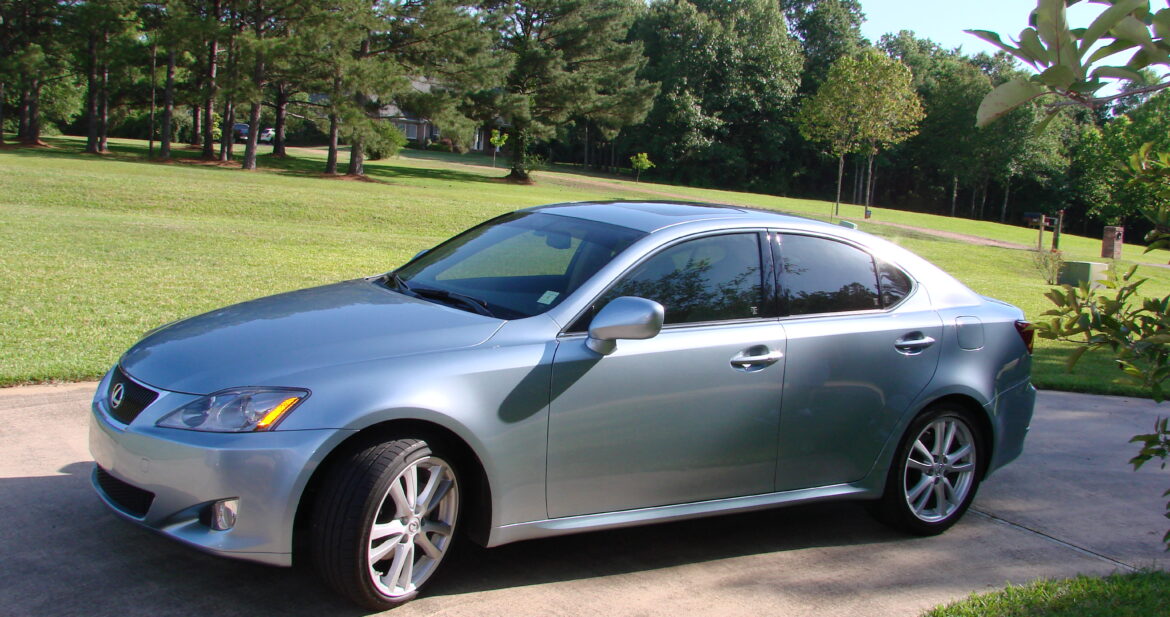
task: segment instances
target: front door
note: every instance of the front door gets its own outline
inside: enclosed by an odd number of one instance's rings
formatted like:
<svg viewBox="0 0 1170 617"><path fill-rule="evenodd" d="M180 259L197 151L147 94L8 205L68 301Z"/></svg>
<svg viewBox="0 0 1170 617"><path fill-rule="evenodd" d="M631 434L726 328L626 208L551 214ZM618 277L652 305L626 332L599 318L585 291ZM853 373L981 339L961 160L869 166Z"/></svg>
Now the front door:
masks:
<svg viewBox="0 0 1170 617"><path fill-rule="evenodd" d="M587 349L583 333L564 336L554 356L548 454L547 499L550 518L640 508L771 492L773 484L784 366L784 332L772 312L761 249L763 235L750 232L693 238L668 246L638 265L601 297L596 306L618 296L640 296L660 302L666 308L666 324L660 335L648 340L620 340L614 353L603 357Z"/></svg>

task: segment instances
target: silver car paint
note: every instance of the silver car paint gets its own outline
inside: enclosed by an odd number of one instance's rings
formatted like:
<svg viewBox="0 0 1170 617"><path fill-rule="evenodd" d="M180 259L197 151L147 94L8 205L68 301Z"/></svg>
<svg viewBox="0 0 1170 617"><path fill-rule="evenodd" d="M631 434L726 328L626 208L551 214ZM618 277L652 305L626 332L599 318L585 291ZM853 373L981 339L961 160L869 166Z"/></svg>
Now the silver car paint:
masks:
<svg viewBox="0 0 1170 617"><path fill-rule="evenodd" d="M648 507L772 492L784 361L751 371L732 366L732 359L757 346L784 351L783 328L774 320L666 328L657 337L640 341L619 341L616 352L603 358L586 348L580 336L562 339L554 360L552 404L548 440L548 509L550 518Z"/></svg>
<svg viewBox="0 0 1170 617"><path fill-rule="evenodd" d="M281 565L289 562L294 508L318 463L349 434L387 421L409 419L432 422L456 434L475 452L491 485L491 545L565 532L755 508L803 500L880 494L889 460L905 426L930 402L947 395L963 395L986 411L996 439L992 469L1018 456L1031 412L1030 360L1011 322L1023 316L1016 308L987 302L931 264L889 243L863 233L799 218L723 208L705 208L678 215L679 207L601 204L541 208L550 214L595 218L655 232L632 245L558 306L541 316L505 322L400 296L363 279L238 305L239 314L221 324L218 312L187 320L150 336L124 356L121 366L134 378L156 387L201 394L236 385L304 386L314 393L273 432L225 436L156 428L153 422L193 397L165 394L128 427L119 426L102 411L102 387L94 401L93 451L96 461L124 480L173 493L175 498L157 502L142 523L208 550ZM597 492L556 502L556 480L569 478L562 465L574 460L571 434L554 431L556 452L549 453L550 385L557 356L568 362L581 357L584 336L563 331L614 279L651 251L681 238L730 229L775 229L828 235L853 242L907 270L919 284L915 299L883 316L896 322L903 311L927 302L940 319L938 372L915 396L900 391L905 408L890 408L874 420L882 429L866 444L872 460L865 475L842 483L794 490L777 460L777 481L769 483L762 471L735 489L757 495L720 495L719 459L709 443L695 466L707 468L693 487L702 503L681 503L686 485L670 486L640 503L614 501L633 510L557 518L558 514L588 510L581 502L611 497ZM243 492L231 465L244 465L275 490L240 498L258 501L252 508L241 504L240 524L233 530L200 536L191 530L190 506ZM736 422L761 434L778 435L779 401L748 410L731 410ZM951 329L958 317L978 317L985 326L985 347L977 351L961 349ZM696 444L659 439L634 458L683 461ZM754 469L765 469L764 439L737 436L727 462L739 456ZM815 320L793 318L758 327L765 340L777 345ZM656 338L645 341L619 341L616 356L599 359L596 366L654 348ZM761 392L781 394L779 371L797 361L789 355L777 369L760 371ZM551 399L553 411L588 406L570 387ZM652 485L634 469L609 468L624 476L621 494ZM709 338L717 348L728 327L690 327L684 337ZM214 359L211 366L186 367L179 357L190 353ZM246 354L216 353L220 347L248 340ZM803 429L814 434L835 422L826 416ZM680 405L681 417L703 417L698 406ZM302 438L294 458L281 444ZM810 349L800 361L827 363ZM144 458L151 475L134 472ZM262 512L270 516L261 524L252 518ZM855 460L850 469L864 469L864 460ZM345 319L334 320L334 310L344 311ZM329 325L317 332L316 318Z"/></svg>
<svg viewBox="0 0 1170 617"><path fill-rule="evenodd" d="M502 322L396 293L390 293L362 279L290 292L222 308L172 325L152 333L130 349L121 359L123 369L144 383L166 390L204 394L240 385L239 378L244 374L256 385L274 385L291 373L345 364L356 364L381 358L473 346L489 338Z"/></svg>

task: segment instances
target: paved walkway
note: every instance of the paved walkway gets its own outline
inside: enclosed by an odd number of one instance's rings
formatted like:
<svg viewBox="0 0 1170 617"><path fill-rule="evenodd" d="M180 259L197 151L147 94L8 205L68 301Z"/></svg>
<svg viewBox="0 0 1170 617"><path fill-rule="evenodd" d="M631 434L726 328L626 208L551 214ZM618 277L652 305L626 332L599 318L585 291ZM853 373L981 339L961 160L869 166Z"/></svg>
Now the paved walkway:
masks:
<svg viewBox="0 0 1170 617"><path fill-rule="evenodd" d="M1160 515L1170 475L1154 467L1135 473L1125 463L1135 450L1128 437L1150 429L1160 408L1146 400L1043 392L1024 456L986 482L971 514L946 534L935 538L909 538L874 523L857 504L832 503L521 543L489 550L467 547L430 588L428 595L389 613L394 616L635 616L722 615L913 616L932 605L1035 578L1093 574L1170 565L1158 541L1169 522ZM93 383L0 390L0 559L0 613L9 616L165 617L202 614L307 616L364 614L324 589L311 573L240 563L199 554L113 517L92 493L88 481L91 462L85 442Z"/></svg>

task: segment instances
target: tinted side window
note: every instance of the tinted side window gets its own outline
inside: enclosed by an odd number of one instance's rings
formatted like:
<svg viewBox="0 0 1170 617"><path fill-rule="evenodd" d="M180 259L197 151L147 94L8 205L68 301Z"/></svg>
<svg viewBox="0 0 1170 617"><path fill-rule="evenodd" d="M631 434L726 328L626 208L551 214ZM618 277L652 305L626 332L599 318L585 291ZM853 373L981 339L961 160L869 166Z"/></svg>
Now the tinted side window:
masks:
<svg viewBox="0 0 1170 617"><path fill-rule="evenodd" d="M665 307L665 324L687 323L760 317L764 299L758 235L753 232L706 237L688 241L668 248L655 255L624 277L595 304L598 309L614 298L622 296L637 296L657 301Z"/></svg>
<svg viewBox="0 0 1170 617"><path fill-rule="evenodd" d="M843 243L816 237L784 234L779 237L779 281L783 303L789 315L795 315L881 309L873 258L867 253Z"/></svg>
<svg viewBox="0 0 1170 617"><path fill-rule="evenodd" d="M912 290L913 284L908 275L894 265L878 260L878 270L879 286L883 308L891 307L901 302Z"/></svg>

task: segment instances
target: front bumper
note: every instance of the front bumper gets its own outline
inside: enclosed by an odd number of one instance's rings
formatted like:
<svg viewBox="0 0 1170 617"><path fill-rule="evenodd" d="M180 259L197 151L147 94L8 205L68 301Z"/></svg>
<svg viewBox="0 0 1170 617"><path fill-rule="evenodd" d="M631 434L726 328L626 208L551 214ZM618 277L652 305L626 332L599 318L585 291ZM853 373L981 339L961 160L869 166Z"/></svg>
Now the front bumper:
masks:
<svg viewBox="0 0 1170 617"><path fill-rule="evenodd" d="M119 515L184 543L218 555L283 566L291 565L293 528L298 503L313 471L333 446L349 434L335 429L246 433L205 433L154 426L160 417L197 397L165 391L127 426L110 416L106 401L108 375L99 386L92 407L89 443L96 464L93 483L100 497ZM239 499L236 525L220 532L208 525L208 509L215 501L232 498Z"/></svg>

